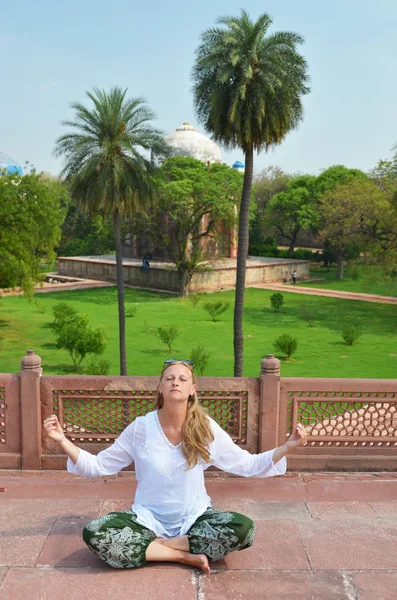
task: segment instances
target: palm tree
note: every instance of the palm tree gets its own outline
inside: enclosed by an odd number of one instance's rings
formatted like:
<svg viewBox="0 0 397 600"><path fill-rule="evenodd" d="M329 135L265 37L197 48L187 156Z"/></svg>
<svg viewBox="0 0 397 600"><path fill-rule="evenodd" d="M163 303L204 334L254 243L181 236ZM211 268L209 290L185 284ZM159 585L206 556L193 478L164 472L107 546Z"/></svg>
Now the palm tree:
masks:
<svg viewBox="0 0 397 600"><path fill-rule="evenodd" d="M147 152L159 156L167 154L167 149L162 132L152 127L149 122L154 118L154 114L148 107L142 98L126 99L126 91L116 87L111 89L110 93L97 89L87 95L94 105L90 110L80 103L74 103L70 106L75 110L75 120L62 122L64 126L72 127L72 132L64 134L57 139L54 152L55 156L64 156L65 162L62 174L69 181L71 194L83 208L91 214L111 215L113 220L116 254L116 266L118 294L120 358L120 375L127 375L127 366L125 332L124 287L120 225L121 219L132 215L151 194L151 176L154 170L154 164L142 153Z"/></svg>
<svg viewBox="0 0 397 600"><path fill-rule="evenodd" d="M297 127L303 116L302 96L309 92L306 60L297 52L297 46L303 42L303 38L294 32L276 32L271 35L267 34L272 21L268 14L263 14L253 23L244 9L239 17L222 17L217 22L222 26L206 30L201 37L201 42L196 52L196 61L193 70L193 89L197 117L214 139L229 149L240 148L245 156L245 169L239 219L237 269L234 317L234 376L243 376L243 330L242 326L246 262L248 251L249 211L253 174L253 161L254 151L268 150L272 146L281 143L289 131Z"/></svg>

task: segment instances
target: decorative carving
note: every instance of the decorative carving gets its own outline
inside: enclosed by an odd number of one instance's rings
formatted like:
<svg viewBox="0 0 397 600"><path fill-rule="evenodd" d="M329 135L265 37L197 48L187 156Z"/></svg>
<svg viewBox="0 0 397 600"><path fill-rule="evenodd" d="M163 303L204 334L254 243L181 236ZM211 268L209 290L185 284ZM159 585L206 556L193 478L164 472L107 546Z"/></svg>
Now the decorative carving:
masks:
<svg viewBox="0 0 397 600"><path fill-rule="evenodd" d="M327 446L370 447L374 446L391 447L397 447L397 394L393 392L382 393L372 392L288 392L287 415L287 429L286 436L288 437L298 420L305 426L309 434L308 439L308 446Z"/></svg>
<svg viewBox="0 0 397 600"><path fill-rule="evenodd" d="M73 441L90 443L105 442L111 443L136 417L146 414L154 409L155 392L146 390L53 390L53 396L54 412L58 417L66 435ZM248 391L203 391L198 393L199 402L205 408L208 413L232 438L237 444L246 445L247 439Z"/></svg>

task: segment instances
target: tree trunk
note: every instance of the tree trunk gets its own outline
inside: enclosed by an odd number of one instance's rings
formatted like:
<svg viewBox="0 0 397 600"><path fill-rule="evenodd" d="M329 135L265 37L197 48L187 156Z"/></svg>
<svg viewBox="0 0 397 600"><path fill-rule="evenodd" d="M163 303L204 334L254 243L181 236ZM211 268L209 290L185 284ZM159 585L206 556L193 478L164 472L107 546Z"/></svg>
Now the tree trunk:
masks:
<svg viewBox="0 0 397 600"><path fill-rule="evenodd" d="M239 219L238 240L237 265L235 298L234 317L234 377L243 377L243 316L246 266L249 238L249 213L251 192L253 175L253 147L245 152L245 169Z"/></svg>
<svg viewBox="0 0 397 600"><path fill-rule="evenodd" d="M294 241L292 242L290 242L288 250L288 258L293 258L294 254L294 249L295 245Z"/></svg>
<svg viewBox="0 0 397 600"><path fill-rule="evenodd" d="M338 270L337 274L337 278L341 280L344 276L344 269L343 258L343 254L342 252L338 252L336 256L337 260L337 270Z"/></svg>
<svg viewBox="0 0 397 600"><path fill-rule="evenodd" d="M189 282L188 273L188 269L183 269L178 272L179 276L179 295L182 297L187 297L188 295L188 286Z"/></svg>
<svg viewBox="0 0 397 600"><path fill-rule="evenodd" d="M119 211L115 210L113 217L116 257L116 271L117 277L118 299L119 321L119 338L120 360L120 375L127 375L126 341L125 334L125 318L124 295L123 259L120 229L120 218Z"/></svg>

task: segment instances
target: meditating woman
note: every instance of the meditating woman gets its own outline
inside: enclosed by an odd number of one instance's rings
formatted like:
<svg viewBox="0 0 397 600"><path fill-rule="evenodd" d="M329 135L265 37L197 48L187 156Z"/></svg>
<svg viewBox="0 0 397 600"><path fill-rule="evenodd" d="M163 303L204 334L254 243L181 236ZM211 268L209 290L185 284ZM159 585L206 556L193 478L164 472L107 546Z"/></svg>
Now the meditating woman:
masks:
<svg viewBox="0 0 397 600"><path fill-rule="evenodd" d="M235 550L242 550L252 545L256 526L251 519L238 513L217 510L211 506L211 501L205 489L204 470L213 465L226 472L242 476L262 478L285 474L286 468L286 454L306 442L307 433L300 423L284 445L276 449L253 455L237 446L223 429L209 417L198 403L193 365L190 361L169 359L164 364L156 397L156 410L134 420L121 434L110 447L95 455L79 448L66 438L56 416L52 415L44 421L44 429L47 436L57 442L68 457L67 468L69 472L85 477L98 477L115 474L133 462L138 485L132 509L121 512L113 512L95 519L84 528L83 538L89 548L108 564L116 568L129 568L140 567L148 561L170 561L198 567L207 574L210 570L209 562L218 560Z"/></svg>

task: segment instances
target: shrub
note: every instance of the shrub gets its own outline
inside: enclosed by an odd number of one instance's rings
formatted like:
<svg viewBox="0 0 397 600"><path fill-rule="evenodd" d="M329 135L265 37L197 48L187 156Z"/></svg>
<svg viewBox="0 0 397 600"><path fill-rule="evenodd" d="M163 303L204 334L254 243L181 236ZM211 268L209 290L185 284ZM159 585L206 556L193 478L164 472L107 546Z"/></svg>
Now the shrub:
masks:
<svg viewBox="0 0 397 600"><path fill-rule="evenodd" d="M89 320L87 315L77 315L71 320L63 322L62 326L58 326L56 331L57 335L56 344L57 348L66 350L69 354L74 364L76 371L87 354L102 354L105 348L107 341L104 331L101 328L95 329L89 326Z"/></svg>
<svg viewBox="0 0 397 600"><path fill-rule="evenodd" d="M128 317L134 317L136 313L137 309L137 306L132 306L126 309L125 316Z"/></svg>
<svg viewBox="0 0 397 600"><path fill-rule="evenodd" d="M200 299L200 298L199 294L193 293L188 296L188 298L195 308L198 303Z"/></svg>
<svg viewBox="0 0 397 600"><path fill-rule="evenodd" d="M357 340L361 333L359 329L354 323L350 321L346 321L343 325L343 327L342 336L344 340L346 345L348 345L352 346Z"/></svg>
<svg viewBox="0 0 397 600"><path fill-rule="evenodd" d="M314 327L314 322L317 317L317 312L314 307L309 304L304 304L301 308L301 317L303 321L307 322L308 326L310 327Z"/></svg>
<svg viewBox="0 0 397 600"><path fill-rule="evenodd" d="M206 302L203 306L204 310L206 310L210 315L213 322L218 321L217 317L218 317L222 314L229 308L230 304L229 302L225 302L218 300L220 301Z"/></svg>
<svg viewBox="0 0 397 600"><path fill-rule="evenodd" d="M71 306L66 302L61 302L53 306L54 323L52 323L52 327L56 332L60 331L65 323L72 321L78 316L78 312L75 308Z"/></svg>
<svg viewBox="0 0 397 600"><path fill-rule="evenodd" d="M289 334L283 334L277 338L274 343L274 346L276 350L286 354L288 359L289 359L296 350L298 344L297 339Z"/></svg>
<svg viewBox="0 0 397 600"><path fill-rule="evenodd" d="M35 305L37 309L40 313L45 313L46 311L45 307L43 303L38 301L35 301Z"/></svg>
<svg viewBox="0 0 397 600"><path fill-rule="evenodd" d="M84 366L83 372L88 375L108 375L110 367L110 361L106 360L102 360L98 361L92 359Z"/></svg>
<svg viewBox="0 0 397 600"><path fill-rule="evenodd" d="M272 308L277 312L280 312L282 305L283 307L284 302L284 298L282 293L278 292L276 292L270 296L270 300Z"/></svg>
<svg viewBox="0 0 397 600"><path fill-rule="evenodd" d="M198 376L203 376L207 368L210 355L205 349L204 345L198 345L192 349L190 359L194 364L194 369Z"/></svg>
<svg viewBox="0 0 397 600"><path fill-rule="evenodd" d="M156 328L156 332L159 337L163 343L167 345L170 353L172 352L172 344L173 342L179 334L178 328L176 326L172 326L167 328L160 327Z"/></svg>

